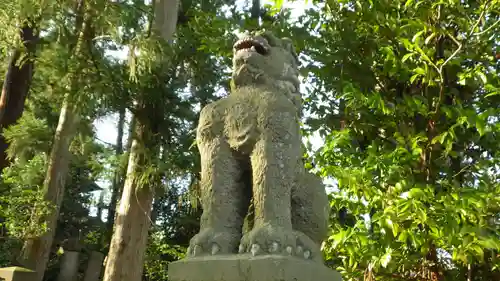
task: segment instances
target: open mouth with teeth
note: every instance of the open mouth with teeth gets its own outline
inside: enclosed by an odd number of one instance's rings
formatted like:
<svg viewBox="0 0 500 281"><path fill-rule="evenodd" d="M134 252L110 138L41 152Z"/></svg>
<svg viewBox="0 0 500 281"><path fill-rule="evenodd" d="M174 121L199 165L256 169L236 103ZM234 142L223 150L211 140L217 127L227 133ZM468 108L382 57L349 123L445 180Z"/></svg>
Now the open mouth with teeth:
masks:
<svg viewBox="0 0 500 281"><path fill-rule="evenodd" d="M255 52L261 55L267 55L268 53L268 49L264 46L265 45L257 40L249 38L245 38L245 39L238 40L234 45L233 47L235 51L235 53L247 51L245 52Z"/></svg>

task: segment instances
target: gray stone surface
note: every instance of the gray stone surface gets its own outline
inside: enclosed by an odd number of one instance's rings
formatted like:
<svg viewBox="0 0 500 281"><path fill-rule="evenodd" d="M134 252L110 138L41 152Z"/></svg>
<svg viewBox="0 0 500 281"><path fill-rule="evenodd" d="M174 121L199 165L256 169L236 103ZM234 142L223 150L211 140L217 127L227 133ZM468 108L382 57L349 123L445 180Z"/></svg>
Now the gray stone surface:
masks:
<svg viewBox="0 0 500 281"><path fill-rule="evenodd" d="M253 256L247 254L243 255L229 255L207 256L185 259L169 264L168 277L169 281L342 281L341 277L339 273L319 263L309 260L300 259L292 256L270 255Z"/></svg>
<svg viewBox="0 0 500 281"><path fill-rule="evenodd" d="M291 40L286 38L278 38L268 32L254 32L239 39L234 45L232 82L230 95L207 105L201 110L197 131L197 144L201 158L201 178L200 187L203 212L200 222L200 231L191 239L187 254L187 258L169 265L168 280L174 281L341 281L340 275L324 265L320 246L328 232L329 202L321 178L305 170L302 160L303 155L300 131L301 99L297 56Z"/></svg>
<svg viewBox="0 0 500 281"><path fill-rule="evenodd" d="M0 268L0 280L11 281L29 281L34 280L35 276L36 278L36 273L33 271L25 268L19 267L9 267L5 268Z"/></svg>
<svg viewBox="0 0 500 281"><path fill-rule="evenodd" d="M60 270L57 281L75 281L77 277L78 274L79 260L80 253L76 251L64 251L64 252L60 266Z"/></svg>
<svg viewBox="0 0 500 281"><path fill-rule="evenodd" d="M268 31L246 34L234 44L232 86L230 95L207 105L201 110L197 131L197 144L201 158L201 202L204 210L200 222L200 231L191 239L188 253L189 257L243 253L251 253L255 255L292 255L322 263L320 245L328 231L328 199L321 178L304 170L302 143L300 131L301 99L297 56L291 40L287 38L278 38Z"/></svg>
<svg viewBox="0 0 500 281"><path fill-rule="evenodd" d="M84 281L99 281L100 279L103 266L104 262L105 256L102 252L93 251L90 256L85 274Z"/></svg>

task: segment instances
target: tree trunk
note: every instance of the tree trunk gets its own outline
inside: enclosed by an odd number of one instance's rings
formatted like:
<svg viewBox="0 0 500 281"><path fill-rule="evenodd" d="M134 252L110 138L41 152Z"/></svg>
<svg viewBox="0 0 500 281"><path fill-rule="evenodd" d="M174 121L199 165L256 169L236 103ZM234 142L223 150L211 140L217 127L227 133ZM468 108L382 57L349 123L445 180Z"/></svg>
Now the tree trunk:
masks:
<svg viewBox="0 0 500 281"><path fill-rule="evenodd" d="M120 162L114 174L112 185L112 191L110 204L108 209L107 220L107 237L106 242L108 242L111 237L112 231L113 233L113 228L115 217L117 202L121 190L124 174L123 168ZM117 129L118 133L117 134L115 155L120 156L123 152L123 140L125 120L125 108L122 108L119 113L119 117Z"/></svg>
<svg viewBox="0 0 500 281"><path fill-rule="evenodd" d="M21 261L25 266L36 271L36 278L32 281L42 281L48 262L57 225L57 221L65 190L65 184L68 173L71 155L69 149L71 143L76 133L76 129L80 121L80 117L72 97L75 91L77 90L80 70L84 65L86 56L84 47L92 39L91 30L91 25L92 17L86 13L82 7L81 14L85 18L81 26L77 26L76 31L76 41L70 47L73 51L77 65L76 69L69 73L67 91L63 100L57 127L50 156L48 160L47 172L44 182L44 200L52 204L53 210L44 219L47 224L47 231L40 237L27 239L23 247L23 251Z"/></svg>
<svg viewBox="0 0 500 281"><path fill-rule="evenodd" d="M101 192L99 196L99 198L97 206L97 218L102 221L102 215L104 204L104 192Z"/></svg>
<svg viewBox="0 0 500 281"><path fill-rule="evenodd" d="M154 195L154 189L150 186L143 186L139 185L138 177L144 165L146 165L142 151L148 149L153 150L158 144L153 138L151 123L154 124L156 120L150 120L145 100L139 100L140 107L138 113L145 115L135 116L135 134L132 142L127 170L127 174L117 214L109 252L107 256L106 266L103 281L142 281L143 266L151 217L152 206ZM160 34L165 41L170 42L176 27L179 4L179 0L156 0L154 28L156 34Z"/></svg>
<svg viewBox="0 0 500 281"><path fill-rule="evenodd" d="M43 236L36 238L27 240L23 248L23 255L21 258L22 263L27 267L37 272L37 277L32 281L42 281L48 260L57 224L57 221L64 193L66 177L68 172L70 157L69 146L76 132L75 128L78 123L79 119L67 97L66 96L62 106L58 124L55 135L54 142L48 164L47 172L44 185L45 200L49 202L53 205L54 209L46 218L48 230Z"/></svg>
<svg viewBox="0 0 500 281"><path fill-rule="evenodd" d="M34 27L26 21L20 31L20 35L24 45L25 51L20 48L15 49L11 55L0 98L0 129L2 133L0 133L0 172L9 165L6 152L8 144L3 136L3 129L15 124L22 115L24 108L25 101L29 91L34 71L34 58L38 36L34 31ZM19 61L24 51L26 53L27 57Z"/></svg>
<svg viewBox="0 0 500 281"><path fill-rule="evenodd" d="M164 201L160 200L163 198L158 198L156 199L155 199L153 204L151 216L151 222L152 222L154 226L154 224L158 218L158 217L160 213L161 203Z"/></svg>
<svg viewBox="0 0 500 281"><path fill-rule="evenodd" d="M431 244L431 246L428 253L427 254L426 258L429 263L430 261L430 265L428 269L430 274L430 280L433 281L442 281L443 277L441 272L436 248L434 244Z"/></svg>
<svg viewBox="0 0 500 281"><path fill-rule="evenodd" d="M178 14L180 2L179 0L155 0L155 22L154 20L155 29L162 38L167 42L171 43L172 37L175 32L177 22L178 18Z"/></svg>
<svg viewBox="0 0 500 281"><path fill-rule="evenodd" d="M261 10L260 0L252 0L251 14L251 18L257 23L255 23L257 27L260 26L260 22Z"/></svg>
<svg viewBox="0 0 500 281"><path fill-rule="evenodd" d="M134 138L136 122L136 117L133 115L131 118L131 120L129 126L129 134L127 139L126 148L129 153L130 151L132 146L132 142ZM125 171L127 170L126 168Z"/></svg>
<svg viewBox="0 0 500 281"><path fill-rule="evenodd" d="M165 192L161 192L161 194L157 194L157 198L153 201L152 213L151 214L151 222L154 226L161 212L161 207L163 206L164 200L165 197L167 193ZM159 156L160 153L161 155L160 162L165 162L168 155L167 155L170 148L170 146L163 145L163 147L159 146L157 151ZM160 190L160 189L162 185L163 177L159 177L154 180L156 181L152 183L153 188L156 190Z"/></svg>
<svg viewBox="0 0 500 281"><path fill-rule="evenodd" d="M137 130L137 137L133 139L129 159L125 184L119 206L117 210L115 225L109 252L107 258L106 267L103 281L120 281L124 280L133 281L140 281L142 278L144 257L150 223L150 219L153 197L153 190L147 186L139 186L137 178L140 169L144 162L144 157L141 153L143 145L148 142L142 142L150 138L146 130L150 129L140 125L138 119Z"/></svg>

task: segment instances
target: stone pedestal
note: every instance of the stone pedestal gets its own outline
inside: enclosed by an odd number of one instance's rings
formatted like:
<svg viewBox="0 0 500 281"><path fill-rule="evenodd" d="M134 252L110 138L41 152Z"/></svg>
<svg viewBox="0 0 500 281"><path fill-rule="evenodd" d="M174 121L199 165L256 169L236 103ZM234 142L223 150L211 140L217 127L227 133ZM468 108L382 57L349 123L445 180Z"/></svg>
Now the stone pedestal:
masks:
<svg viewBox="0 0 500 281"><path fill-rule="evenodd" d="M60 272L57 280L60 281L75 281L77 277L78 273L79 263L79 254L81 253L74 251L65 251L63 255L61 264L60 265Z"/></svg>
<svg viewBox="0 0 500 281"><path fill-rule="evenodd" d="M0 268L0 280L11 281L31 281L35 279L36 275L34 271L27 269L19 267L10 267L6 268Z"/></svg>
<svg viewBox="0 0 500 281"><path fill-rule="evenodd" d="M105 257L103 253L95 251L93 251L90 256L85 274L84 281L99 281L100 279L101 274L104 260Z"/></svg>
<svg viewBox="0 0 500 281"><path fill-rule="evenodd" d="M168 277L169 281L342 281L341 277L339 273L321 264L312 261L304 260L295 257L289 256L266 255L253 257L249 255L228 255L226 256L212 256L192 258L185 259L169 264L168 273Z"/></svg>

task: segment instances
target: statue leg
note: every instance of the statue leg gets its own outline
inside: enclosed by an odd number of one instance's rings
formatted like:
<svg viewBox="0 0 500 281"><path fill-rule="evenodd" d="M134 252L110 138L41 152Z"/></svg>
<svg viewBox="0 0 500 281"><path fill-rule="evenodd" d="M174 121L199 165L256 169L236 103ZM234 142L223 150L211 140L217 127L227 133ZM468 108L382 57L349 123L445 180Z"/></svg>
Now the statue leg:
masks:
<svg viewBox="0 0 500 281"><path fill-rule="evenodd" d="M233 152L223 138L216 138L209 141L205 141L198 144L199 149L201 156L201 191L203 212L200 223L200 232L191 239L188 251L188 256L193 256L236 253L241 236L241 232L248 199L244 192L243 184L240 179L242 173L237 160L234 156Z"/></svg>
<svg viewBox="0 0 500 281"><path fill-rule="evenodd" d="M256 143L251 154L252 178L253 182L254 226L252 230L244 235L239 252L250 252L254 255L269 253L276 254L293 254L296 246L296 236L292 229L291 216L291 189L295 182L296 173L301 154L300 138L297 125L289 123L293 116L287 116L283 113L279 113L267 117L268 128ZM279 129L273 132L275 128Z"/></svg>
<svg viewBox="0 0 500 281"><path fill-rule="evenodd" d="M297 179L298 184L292 191L292 220L293 228L296 232L297 238L297 249L296 254L316 261L323 262L323 257L320 249L322 241L327 238L328 228L329 201L321 178L309 172L305 172L302 177Z"/></svg>

